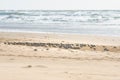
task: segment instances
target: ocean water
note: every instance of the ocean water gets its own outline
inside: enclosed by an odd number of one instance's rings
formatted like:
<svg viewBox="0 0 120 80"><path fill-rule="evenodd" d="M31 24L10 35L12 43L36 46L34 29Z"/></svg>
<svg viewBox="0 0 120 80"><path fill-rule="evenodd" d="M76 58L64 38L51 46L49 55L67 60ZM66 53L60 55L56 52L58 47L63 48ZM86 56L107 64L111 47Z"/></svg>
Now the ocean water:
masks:
<svg viewBox="0 0 120 80"><path fill-rule="evenodd" d="M3 32L28 32L43 33L41 32L50 33L63 33L80 34L85 34L102 35L119 36L120 36L120 10L0 10L0 31Z"/></svg>

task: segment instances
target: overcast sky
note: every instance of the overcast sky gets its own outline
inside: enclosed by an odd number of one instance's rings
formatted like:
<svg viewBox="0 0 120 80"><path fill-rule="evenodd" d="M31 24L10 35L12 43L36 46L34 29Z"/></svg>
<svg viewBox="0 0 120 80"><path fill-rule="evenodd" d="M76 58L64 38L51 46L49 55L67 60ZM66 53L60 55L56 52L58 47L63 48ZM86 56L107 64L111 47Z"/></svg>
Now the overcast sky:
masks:
<svg viewBox="0 0 120 80"><path fill-rule="evenodd" d="M40 9L45 10L49 9L51 10L55 10L53 9L60 10L58 9L63 10L72 10L70 9L75 10L79 10L77 9L82 10L89 10L87 9L92 10L90 9L94 10L98 9L97 10L101 9L100 10L106 9L104 10L108 9L111 10L109 9L115 10L113 9L118 10L120 10L120 0L0 0L0 8L1 10L8 9L20 10L19 9L21 10L26 9L34 10L33 9L37 10L36 9L42 10Z"/></svg>

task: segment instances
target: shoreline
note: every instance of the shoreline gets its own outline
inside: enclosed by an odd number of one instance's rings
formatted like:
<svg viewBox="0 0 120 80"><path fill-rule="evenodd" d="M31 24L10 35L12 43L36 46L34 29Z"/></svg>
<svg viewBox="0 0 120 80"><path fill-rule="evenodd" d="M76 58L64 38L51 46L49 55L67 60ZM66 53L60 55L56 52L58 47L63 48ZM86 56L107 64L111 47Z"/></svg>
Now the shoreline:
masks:
<svg viewBox="0 0 120 80"><path fill-rule="evenodd" d="M37 42L41 40L42 41L44 39L46 39L53 40L51 39L55 40L60 43L63 39L64 40L68 43L78 43L91 44L106 45L113 45L118 46L116 45L120 46L120 37L118 36L113 36L99 35L84 34L74 34L64 33L66 34L62 33L32 33L18 32L0 32L0 36L1 40L3 38L10 39L8 38L15 40L13 39L17 39L25 41L28 39L28 43L29 41L29 39L34 39L33 40L33 41ZM105 44L103 41L103 44L101 40L107 40ZM95 40L96 42L95 44L92 40ZM59 41L56 40L60 39L59 40ZM31 42L32 40L30 40Z"/></svg>
<svg viewBox="0 0 120 80"><path fill-rule="evenodd" d="M87 36L85 35L89 36L88 35L94 36L98 36L103 37L101 36L106 37L120 37L120 35L116 35L106 34L92 34L94 33L90 34L86 33L87 34L83 33L68 33L54 32L41 32L37 31L39 32L35 31L12 31L4 30L6 31L2 30L1 29L0 33L18 33L31 34L58 34L65 35L63 34L68 35L80 35Z"/></svg>
<svg viewBox="0 0 120 80"><path fill-rule="evenodd" d="M84 11L80 10L73 10L69 11L65 10L57 10L59 11L53 10L49 11L49 10L44 11L36 10L37 11L31 10L25 10L21 11L17 10L4 10L0 12L0 80L120 80L120 22L120 10L114 11L110 10L106 11L96 10L97 11L92 10L88 10ZM25 4L28 6L32 7L32 6ZM19 2L14 1L15 3ZM17 4L12 5L16 6ZM55 2L57 1L52 0ZM74 2L76 1L71 1ZM67 4L70 5L72 4Z"/></svg>

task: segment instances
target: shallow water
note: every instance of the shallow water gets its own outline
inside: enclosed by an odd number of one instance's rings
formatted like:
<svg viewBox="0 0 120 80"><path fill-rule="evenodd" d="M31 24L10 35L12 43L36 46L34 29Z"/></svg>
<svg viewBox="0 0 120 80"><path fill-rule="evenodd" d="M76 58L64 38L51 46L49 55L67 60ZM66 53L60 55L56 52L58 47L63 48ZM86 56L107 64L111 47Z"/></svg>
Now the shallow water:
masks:
<svg viewBox="0 0 120 80"><path fill-rule="evenodd" d="M0 13L0 31L9 32L44 32L61 33L67 33L84 34L90 34L107 35L120 36L120 10L1 10Z"/></svg>

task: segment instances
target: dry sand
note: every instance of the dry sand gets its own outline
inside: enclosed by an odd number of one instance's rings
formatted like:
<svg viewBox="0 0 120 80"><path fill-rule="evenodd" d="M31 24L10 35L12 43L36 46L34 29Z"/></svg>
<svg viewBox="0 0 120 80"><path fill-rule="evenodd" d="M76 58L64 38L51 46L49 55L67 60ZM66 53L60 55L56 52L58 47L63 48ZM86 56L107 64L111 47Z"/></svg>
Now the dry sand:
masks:
<svg viewBox="0 0 120 80"><path fill-rule="evenodd" d="M24 33L2 33L1 31L0 36L0 80L120 80L120 37L113 37L101 36L89 35L61 34L44 34ZM27 43L25 42L32 43L51 43L56 44L54 43L61 44L78 44L95 45L96 50L89 48L89 46L83 46L82 48L78 49L70 49L72 48L65 49L63 46L62 48L51 46L51 47L47 45L45 46L29 46L25 44L26 45L10 44L4 44L9 42L14 42L19 43L17 42ZM110 50L105 50L102 48L106 48Z"/></svg>

